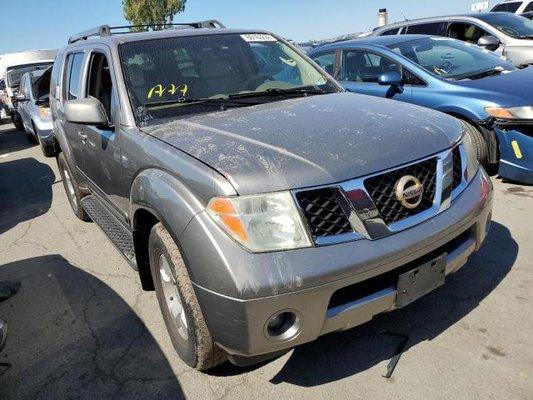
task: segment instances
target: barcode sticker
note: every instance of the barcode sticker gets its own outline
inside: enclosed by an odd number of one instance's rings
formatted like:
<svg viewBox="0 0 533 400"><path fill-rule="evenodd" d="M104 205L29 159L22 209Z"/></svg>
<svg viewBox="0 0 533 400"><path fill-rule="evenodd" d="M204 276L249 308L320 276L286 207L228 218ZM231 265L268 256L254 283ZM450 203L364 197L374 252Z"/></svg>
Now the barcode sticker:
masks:
<svg viewBox="0 0 533 400"><path fill-rule="evenodd" d="M274 42L278 40L270 34L265 34L255 33L253 34L242 34L241 37L247 42L263 42L267 41L270 42Z"/></svg>

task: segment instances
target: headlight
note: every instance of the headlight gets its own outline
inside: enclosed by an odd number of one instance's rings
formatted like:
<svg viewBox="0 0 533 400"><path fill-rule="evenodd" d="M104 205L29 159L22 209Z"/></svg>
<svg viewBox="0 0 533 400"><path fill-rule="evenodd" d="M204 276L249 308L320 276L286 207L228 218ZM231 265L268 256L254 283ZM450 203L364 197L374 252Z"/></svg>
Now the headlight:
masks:
<svg viewBox="0 0 533 400"><path fill-rule="evenodd" d="M39 114L42 119L48 119L50 116L50 108L46 107L39 107Z"/></svg>
<svg viewBox="0 0 533 400"><path fill-rule="evenodd" d="M303 224L293 199L289 192L279 192L270 194L247 196L223 197L212 198L207 207L208 214L217 222L238 242L252 252L261 252L308 247L312 246L311 241Z"/></svg>
<svg viewBox="0 0 533 400"><path fill-rule="evenodd" d="M524 120L528 120L533 119L533 106L526 106L522 107L503 108L497 107L486 107L485 109L489 115L495 118L500 119L513 120L517 119Z"/></svg>
<svg viewBox="0 0 533 400"><path fill-rule="evenodd" d="M462 142L466 155L467 163L466 174L466 178L468 182L474 177L477 172L479 167L479 163L478 163L476 150L473 143L468 131L464 131Z"/></svg>

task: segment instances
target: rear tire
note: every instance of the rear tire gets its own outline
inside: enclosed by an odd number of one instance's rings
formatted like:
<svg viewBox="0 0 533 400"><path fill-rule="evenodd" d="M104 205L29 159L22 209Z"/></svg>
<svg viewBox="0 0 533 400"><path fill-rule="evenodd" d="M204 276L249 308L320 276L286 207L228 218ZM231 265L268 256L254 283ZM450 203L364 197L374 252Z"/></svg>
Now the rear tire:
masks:
<svg viewBox="0 0 533 400"><path fill-rule="evenodd" d="M191 367L200 370L205 370L213 367L225 361L226 357L222 349L216 346L209 331L189 277L187 269L178 247L169 233L159 222L152 228L149 238L149 248L150 266L157 297L168 332L175 349L182 360Z"/></svg>
<svg viewBox="0 0 533 400"><path fill-rule="evenodd" d="M63 151L57 157L57 161L64 188L70 205L76 217L83 221L90 221L91 219L81 205L81 200L85 195L80 189L78 183L67 164Z"/></svg>
<svg viewBox="0 0 533 400"><path fill-rule="evenodd" d="M477 158L479 163L485 168L489 167L488 158L488 145L484 137L480 131L473 125L469 122L463 121L469 129L467 133L471 139L475 149Z"/></svg>

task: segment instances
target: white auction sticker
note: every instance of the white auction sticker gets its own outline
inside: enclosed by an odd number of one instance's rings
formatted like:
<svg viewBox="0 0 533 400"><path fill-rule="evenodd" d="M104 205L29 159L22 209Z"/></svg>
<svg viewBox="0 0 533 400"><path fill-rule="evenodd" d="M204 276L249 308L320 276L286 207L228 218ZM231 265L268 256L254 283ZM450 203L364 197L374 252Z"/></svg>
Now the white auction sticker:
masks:
<svg viewBox="0 0 533 400"><path fill-rule="evenodd" d="M247 42L266 42L264 41L272 42L276 42L277 40L276 38L269 34L253 33L255 34L241 34L241 37Z"/></svg>

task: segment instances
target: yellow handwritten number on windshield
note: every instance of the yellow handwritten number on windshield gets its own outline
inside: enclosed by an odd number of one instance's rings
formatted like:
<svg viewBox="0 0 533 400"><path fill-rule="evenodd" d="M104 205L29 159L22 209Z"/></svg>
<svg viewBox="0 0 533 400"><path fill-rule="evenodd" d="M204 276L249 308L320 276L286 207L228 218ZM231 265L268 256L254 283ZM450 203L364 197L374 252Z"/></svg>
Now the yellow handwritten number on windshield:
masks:
<svg viewBox="0 0 533 400"><path fill-rule="evenodd" d="M185 96L188 92L188 85L184 84L179 85L171 84L164 88L162 84L158 84L149 89L147 93L147 99L151 99L152 97L156 96L160 98L168 91L169 94L174 95L178 92L181 93L181 96Z"/></svg>

